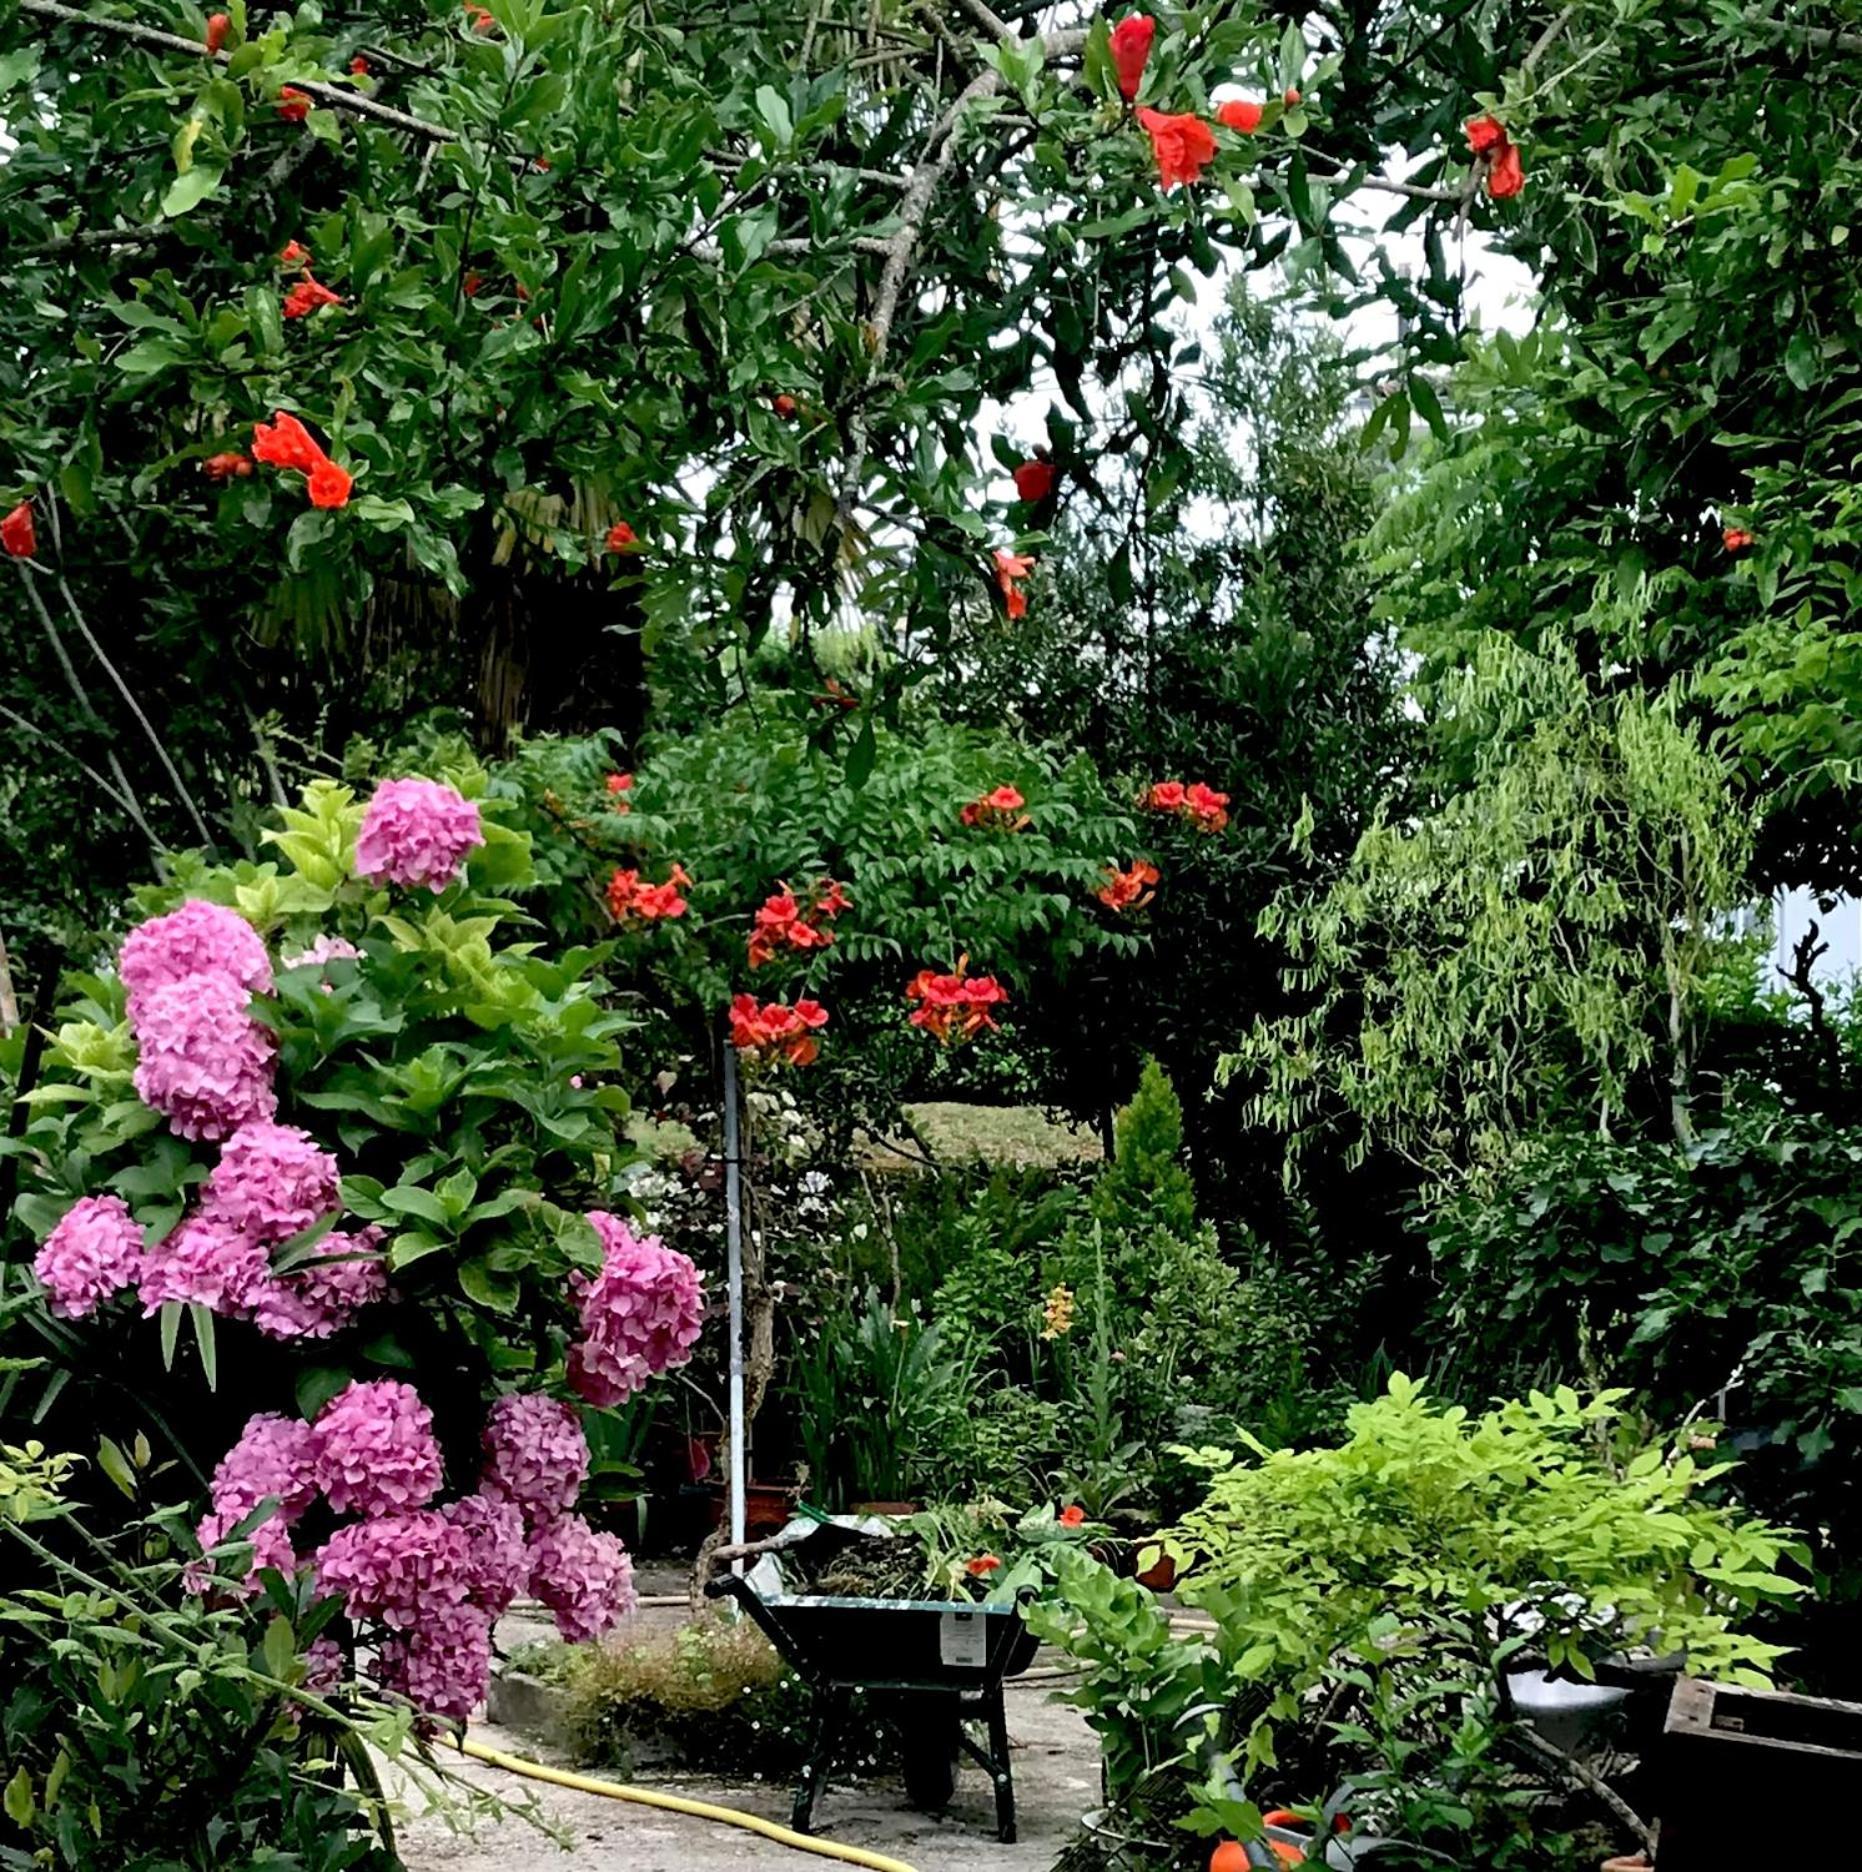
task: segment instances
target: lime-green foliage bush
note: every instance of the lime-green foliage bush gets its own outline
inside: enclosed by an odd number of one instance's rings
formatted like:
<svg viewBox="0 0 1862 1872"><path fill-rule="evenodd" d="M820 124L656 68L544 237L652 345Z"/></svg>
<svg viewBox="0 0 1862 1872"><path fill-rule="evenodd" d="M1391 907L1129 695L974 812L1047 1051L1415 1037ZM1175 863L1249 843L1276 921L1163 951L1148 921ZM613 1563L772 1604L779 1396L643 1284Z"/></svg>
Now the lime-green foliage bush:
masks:
<svg viewBox="0 0 1862 1872"><path fill-rule="evenodd" d="M1685 1653L1689 1670L1728 1681L1764 1683L1779 1651L1744 1629L1758 1606L1798 1590L1785 1570L1800 1553L1783 1532L1711 1501L1723 1467L1620 1438L1622 1393L1534 1395L1479 1417L1437 1406L1399 1376L1384 1397L1351 1410L1346 1438L1334 1447L1217 1460L1205 1501L1160 1540L1179 1568L1178 1597L1215 1621L1209 1638L1173 1637L1150 1595L1083 1556L1062 1563L1059 1600L1032 1614L1037 1629L1084 1661L1089 1674L1075 1698L1103 1740L1112 1795L1133 1808L1143 1832L1178 1822L1197 1834L1253 1832L1262 1804L1320 1803L1343 1784L1362 1823L1409 1838L1421 1851L1467 1867L1554 1864L1504 1777L1537 1759L1506 1712L1503 1672L1532 1665L1587 1678L1605 1657L1626 1652Z"/></svg>
<svg viewBox="0 0 1862 1872"><path fill-rule="evenodd" d="M525 1668L553 1678L563 1687L563 1734L577 1761L628 1773L665 1762L690 1771L781 1777L791 1774L804 1757L808 1735L809 1696L805 1685L785 1666L763 1636L747 1623L716 1620L684 1627L672 1634L638 1643L575 1647L550 1646L544 1656L520 1659Z"/></svg>

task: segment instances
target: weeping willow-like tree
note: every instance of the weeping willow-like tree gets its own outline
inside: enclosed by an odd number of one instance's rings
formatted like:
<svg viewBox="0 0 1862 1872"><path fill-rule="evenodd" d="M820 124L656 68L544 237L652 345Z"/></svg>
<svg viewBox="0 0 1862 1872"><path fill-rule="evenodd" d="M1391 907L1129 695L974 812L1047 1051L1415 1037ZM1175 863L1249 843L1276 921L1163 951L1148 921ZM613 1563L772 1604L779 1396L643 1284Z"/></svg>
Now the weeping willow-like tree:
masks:
<svg viewBox="0 0 1862 1872"><path fill-rule="evenodd" d="M1436 688L1434 732L1468 763L1457 784L1413 817L1373 824L1336 882L1315 897L1282 893L1262 921L1296 956L1287 984L1305 1005L1291 1018L1258 1024L1228 1066L1262 1074L1255 1114L1291 1132L1296 1149L1330 1126L1355 1125L1359 1151L1374 1141L1402 1150L1432 1172L1494 1163L1529 1129L1551 1122L1586 1122L1605 1134L1654 1102L1679 1143L1690 1139L1691 1040L1698 998L1743 895L1751 838L1722 761L1705 743L1676 695L1599 687L1557 643L1535 651L1496 635Z"/></svg>

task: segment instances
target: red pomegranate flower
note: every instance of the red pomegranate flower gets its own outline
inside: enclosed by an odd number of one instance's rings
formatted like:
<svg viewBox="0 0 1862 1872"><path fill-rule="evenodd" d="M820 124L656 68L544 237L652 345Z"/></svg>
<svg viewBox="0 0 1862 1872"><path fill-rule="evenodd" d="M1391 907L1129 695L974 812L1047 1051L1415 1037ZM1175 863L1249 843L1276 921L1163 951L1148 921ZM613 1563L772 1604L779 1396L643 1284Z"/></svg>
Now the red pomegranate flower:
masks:
<svg viewBox="0 0 1862 1872"><path fill-rule="evenodd" d="M986 1553L974 1557L966 1562L966 1572L973 1578L984 1578L999 1569L1003 1563L999 1557L991 1553Z"/></svg>
<svg viewBox="0 0 1862 1872"><path fill-rule="evenodd" d="M1525 180L1521 156L1517 145L1509 142L1495 154L1487 175L1487 191L1490 198L1495 200L1508 199L1519 195L1523 190Z"/></svg>
<svg viewBox="0 0 1862 1872"><path fill-rule="evenodd" d="M1154 43L1157 27L1154 19L1141 15L1128 15L1113 28L1109 37L1109 47L1117 76L1118 87L1123 98L1129 102L1135 98L1140 87L1144 70Z"/></svg>
<svg viewBox="0 0 1862 1872"><path fill-rule="evenodd" d="M1755 542L1755 535L1750 530L1736 526L1727 526L1723 533L1723 544L1727 554L1737 554L1751 547Z"/></svg>
<svg viewBox="0 0 1862 1872"><path fill-rule="evenodd" d="M309 251L295 238L288 241L278 255L278 265L287 268L307 268L311 258Z"/></svg>
<svg viewBox="0 0 1862 1872"><path fill-rule="evenodd" d="M307 492L312 507L326 510L339 509L347 505L353 486L353 477L348 470L326 458L311 470L307 478Z"/></svg>
<svg viewBox="0 0 1862 1872"><path fill-rule="evenodd" d="M1283 101L1288 110L1296 107L1302 102L1302 94L1298 86L1288 86L1283 93Z"/></svg>
<svg viewBox="0 0 1862 1872"><path fill-rule="evenodd" d="M213 455L200 462L200 471L212 482L223 483L232 478L243 478L251 475L254 463L245 455L234 450Z"/></svg>
<svg viewBox="0 0 1862 1872"><path fill-rule="evenodd" d="M225 45L232 23L229 15L225 13L214 13L208 17L206 24L205 49L210 56L218 54Z"/></svg>
<svg viewBox="0 0 1862 1872"><path fill-rule="evenodd" d="M642 550L642 546L631 526L626 521L622 520L614 523L607 532L604 543L607 551L616 554L632 554Z"/></svg>
<svg viewBox="0 0 1862 1872"><path fill-rule="evenodd" d="M635 777L630 773L613 772L607 776L605 784L607 792L611 795L624 795L634 789ZM622 799L619 803L619 810L627 810L627 802Z"/></svg>
<svg viewBox="0 0 1862 1872"><path fill-rule="evenodd" d="M1034 564L1033 556L1015 554L1004 549L997 549L994 555L996 581L1004 599L1006 613L1012 620L1026 615L1028 605L1026 594L1019 587L1018 581L1027 577Z"/></svg>
<svg viewBox="0 0 1862 1872"><path fill-rule="evenodd" d="M341 296L317 281L306 271L305 276L292 287L282 302L282 314L285 319L292 320L304 318L324 306L343 304Z"/></svg>
<svg viewBox="0 0 1862 1872"><path fill-rule="evenodd" d="M286 122L301 123L306 120L312 107L312 98L301 90L288 85L280 88L276 103L277 114Z"/></svg>
<svg viewBox="0 0 1862 1872"><path fill-rule="evenodd" d="M366 77L370 72L370 66L366 57L358 55L351 59L349 67L350 74L360 77Z"/></svg>
<svg viewBox="0 0 1862 1872"><path fill-rule="evenodd" d="M472 30L477 33L488 34L496 30L496 22L494 17L486 7L474 0L464 0L464 9L468 16Z"/></svg>
<svg viewBox="0 0 1862 1872"><path fill-rule="evenodd" d="M1013 469L1013 478L1019 499L1028 502L1044 501L1052 493L1056 478L1056 470L1050 462L1030 458Z"/></svg>
<svg viewBox="0 0 1862 1872"><path fill-rule="evenodd" d="M1524 187L1523 162L1504 125L1489 113L1468 121L1464 127L1470 151L1491 199L1506 199L1518 195Z"/></svg>
<svg viewBox="0 0 1862 1872"><path fill-rule="evenodd" d="M796 417L799 407L796 399L788 393L779 393L771 398L771 408L780 419L786 421L792 420Z"/></svg>
<svg viewBox="0 0 1862 1872"><path fill-rule="evenodd" d="M1179 184L1194 185L1217 151L1214 135L1207 124L1192 113L1166 114L1143 106L1137 113L1139 122L1150 136L1162 186L1167 189Z"/></svg>
<svg viewBox="0 0 1862 1872"><path fill-rule="evenodd" d="M0 548L9 556L17 558L32 558L36 552L36 533L30 499L19 503L0 520Z"/></svg>
<svg viewBox="0 0 1862 1872"><path fill-rule="evenodd" d="M1232 99L1221 104L1216 113L1217 121L1225 127L1240 134L1251 135L1259 128L1263 118L1263 106L1250 100Z"/></svg>
<svg viewBox="0 0 1862 1872"><path fill-rule="evenodd" d="M252 455L259 462L308 474L328 458L295 415L277 411L270 426L262 422L255 425L252 447Z"/></svg>
<svg viewBox="0 0 1862 1872"><path fill-rule="evenodd" d="M1082 1525L1086 1518L1085 1511L1081 1506L1074 1504L1062 1509L1057 1518L1060 1525L1068 1527L1076 1527Z"/></svg>

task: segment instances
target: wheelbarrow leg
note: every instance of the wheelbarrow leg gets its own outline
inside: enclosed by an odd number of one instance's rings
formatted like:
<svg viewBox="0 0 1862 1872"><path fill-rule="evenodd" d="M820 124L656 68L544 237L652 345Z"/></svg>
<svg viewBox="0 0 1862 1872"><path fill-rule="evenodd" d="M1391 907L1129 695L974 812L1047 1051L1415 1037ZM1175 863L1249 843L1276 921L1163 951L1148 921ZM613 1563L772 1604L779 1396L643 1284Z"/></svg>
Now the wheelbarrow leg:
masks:
<svg viewBox="0 0 1862 1872"><path fill-rule="evenodd" d="M986 1695L986 1708L992 1771L995 1788L998 1834L1001 1844L1016 1843L1017 1832L1009 1742L1003 1691L999 1681Z"/></svg>
<svg viewBox="0 0 1862 1872"><path fill-rule="evenodd" d="M824 1685L819 1688L820 1705L809 1755L802 1768L792 1806L792 1827L795 1832L810 1833L818 1796L827 1780L838 1745L850 1712L851 1694L842 1688Z"/></svg>

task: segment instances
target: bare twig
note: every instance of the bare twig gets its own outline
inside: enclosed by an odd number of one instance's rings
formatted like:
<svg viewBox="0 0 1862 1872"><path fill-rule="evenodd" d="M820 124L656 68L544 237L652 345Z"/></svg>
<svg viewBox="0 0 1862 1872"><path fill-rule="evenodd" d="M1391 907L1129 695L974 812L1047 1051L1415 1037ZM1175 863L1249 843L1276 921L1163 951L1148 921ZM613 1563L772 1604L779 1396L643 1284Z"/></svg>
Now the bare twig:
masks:
<svg viewBox="0 0 1862 1872"><path fill-rule="evenodd" d="M1464 200L1465 191L1426 187L1379 176L1364 175L1356 180L1351 186L1451 206L1459 206ZM1304 152L1309 165L1317 160L1331 165L1327 180L1350 177L1352 168L1310 149Z"/></svg>
<svg viewBox="0 0 1862 1872"><path fill-rule="evenodd" d="M1521 1722L1512 1733L1528 1748L1556 1767L1558 1771L1594 1797L1634 1834L1645 1851L1652 1855L1655 1850L1655 1835L1652 1827L1613 1789L1584 1762L1547 1741L1527 1724Z"/></svg>
<svg viewBox="0 0 1862 1872"><path fill-rule="evenodd" d="M1010 43L1020 37L1013 29L982 0L958 0L959 7L998 39Z"/></svg>
<svg viewBox="0 0 1862 1872"><path fill-rule="evenodd" d="M103 734L104 726L89 692L78 675L52 617L24 560L19 560L16 565L30 604L39 619L66 680L88 723ZM110 791L158 853L167 849L154 832L112 745L106 749L106 761L116 784Z"/></svg>
<svg viewBox="0 0 1862 1872"><path fill-rule="evenodd" d="M0 704L0 715L17 729L42 741L78 768L107 796L123 809L149 839L152 851L159 857L169 849L154 835L143 819L133 797L120 790L117 785L100 773L67 745L6 705Z"/></svg>
<svg viewBox="0 0 1862 1872"><path fill-rule="evenodd" d="M203 815L165 746L139 701L92 631L62 572L53 574L66 609L79 632L137 722L175 790L178 799L192 820L203 844L211 845L214 841Z"/></svg>
<svg viewBox="0 0 1862 1872"><path fill-rule="evenodd" d="M1814 920L1809 923L1805 935L1793 946L1792 965L1789 969L1779 966L1778 974L1803 997L1808 1011L1812 1039L1839 1089L1845 1082L1841 1045L1826 1016L1827 1000L1814 978L1814 966L1829 950L1829 942L1820 939L1820 925Z"/></svg>

